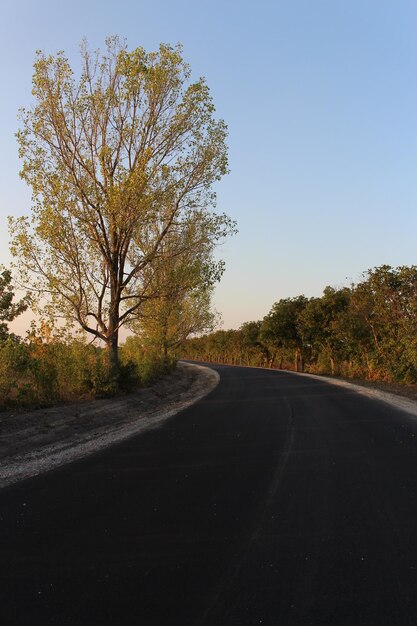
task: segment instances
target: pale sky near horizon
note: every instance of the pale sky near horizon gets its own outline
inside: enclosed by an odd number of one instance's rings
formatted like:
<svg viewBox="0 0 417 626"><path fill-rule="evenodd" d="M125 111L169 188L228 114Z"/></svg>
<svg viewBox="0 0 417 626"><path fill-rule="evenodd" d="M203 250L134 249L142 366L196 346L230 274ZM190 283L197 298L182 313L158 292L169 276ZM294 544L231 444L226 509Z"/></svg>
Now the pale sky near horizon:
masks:
<svg viewBox="0 0 417 626"><path fill-rule="evenodd" d="M0 100L0 263L9 263L7 216L29 213L31 192L17 176L20 168L15 137L18 107L30 104L32 67L36 48L52 54L62 48L73 63L78 61L78 45L85 36L92 48L103 47L106 35L116 34L127 38L129 46L156 49L160 43L182 43L194 77L206 76L218 114L229 126L229 152L231 173L217 185L218 208L237 220L239 232L218 251L226 263L226 272L216 292L215 307L222 313L225 328L237 327L245 321L262 318L277 299L301 294L319 296L326 285L338 286L357 281L364 270L386 263L395 266L417 264L416 234L417 224L417 5L415 0L284 0L251 2L225 0L202 3L191 0L117 1L73 0L70 4L46 0L0 1L1 15L0 32L3 96ZM24 320L13 325L19 332Z"/></svg>

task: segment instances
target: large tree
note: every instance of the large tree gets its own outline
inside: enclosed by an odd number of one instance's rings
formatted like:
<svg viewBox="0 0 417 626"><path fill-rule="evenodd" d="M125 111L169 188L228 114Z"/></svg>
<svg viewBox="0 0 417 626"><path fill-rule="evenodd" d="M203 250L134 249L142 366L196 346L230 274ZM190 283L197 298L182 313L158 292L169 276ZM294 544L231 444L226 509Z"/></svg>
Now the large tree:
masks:
<svg viewBox="0 0 417 626"><path fill-rule="evenodd" d="M214 215L215 196L211 186L227 172L226 128L224 122L214 118L214 106L204 78L191 83L189 66L183 60L180 47L161 45L158 51L148 53L140 47L129 52L126 45L115 36L106 40L106 51L91 53L85 44L81 48L82 73L77 79L63 52L51 57L38 51L33 74L33 107L20 110L22 126L18 138L23 165L21 176L32 186L34 201L31 216L11 220L12 248L26 282L40 295L49 298L50 310L106 343L113 372L117 372L118 333L121 326L138 317L145 302L160 296L160 281L154 281L152 267L164 253L164 242L171 232L181 234L196 211L204 216L208 236L214 243L231 229L227 217Z"/></svg>

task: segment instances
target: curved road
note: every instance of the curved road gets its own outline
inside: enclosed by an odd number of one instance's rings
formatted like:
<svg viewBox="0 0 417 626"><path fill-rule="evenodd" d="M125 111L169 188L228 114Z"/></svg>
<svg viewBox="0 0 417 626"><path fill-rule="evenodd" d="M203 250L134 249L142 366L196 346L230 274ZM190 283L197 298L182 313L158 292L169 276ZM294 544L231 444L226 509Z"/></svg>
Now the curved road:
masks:
<svg viewBox="0 0 417 626"><path fill-rule="evenodd" d="M417 420L386 405L316 379L275 371L218 366L221 382L211 394L155 430L49 473L0 491L0 623L4 626L95 626L249 626L360 625L393 626L417 624Z"/></svg>

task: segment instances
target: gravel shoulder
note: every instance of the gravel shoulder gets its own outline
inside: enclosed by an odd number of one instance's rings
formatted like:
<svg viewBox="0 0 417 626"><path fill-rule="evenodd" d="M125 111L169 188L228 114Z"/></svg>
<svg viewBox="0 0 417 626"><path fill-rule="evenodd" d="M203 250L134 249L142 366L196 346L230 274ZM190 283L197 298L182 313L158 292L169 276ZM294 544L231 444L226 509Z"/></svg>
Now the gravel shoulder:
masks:
<svg viewBox="0 0 417 626"><path fill-rule="evenodd" d="M212 369L192 364L179 363L175 371L152 387L139 390L119 398L104 399L55 407L22 413L8 411L0 413L0 488L95 452L129 437L160 426L163 422L208 394L219 383L219 374Z"/></svg>
<svg viewBox="0 0 417 626"><path fill-rule="evenodd" d="M413 416L417 416L417 386L411 385L407 386L398 384L350 379L348 380L340 378L304 373L298 373L299 376L303 376L325 381L331 384L348 388L358 393L383 402L392 406Z"/></svg>

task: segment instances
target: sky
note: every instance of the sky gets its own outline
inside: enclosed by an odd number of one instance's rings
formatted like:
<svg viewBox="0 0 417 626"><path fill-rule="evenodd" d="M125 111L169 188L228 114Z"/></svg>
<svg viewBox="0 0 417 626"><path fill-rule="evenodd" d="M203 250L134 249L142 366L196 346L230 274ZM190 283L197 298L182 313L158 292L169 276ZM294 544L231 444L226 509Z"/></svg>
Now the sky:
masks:
<svg viewBox="0 0 417 626"><path fill-rule="evenodd" d="M0 263L9 264L7 216L29 214L31 203L30 189L20 180L16 138L18 108L30 104L32 66L37 48L51 54L63 49L72 63L78 64L80 42L85 36L92 48L104 48L105 36L116 34L126 38L130 48L157 49L160 43L183 43L184 57L191 67L193 78L205 76L216 106L216 115L226 121L229 131L228 144L231 173L217 185L218 209L237 221L239 233L222 245L217 254L226 261L226 271L215 293L214 306L223 315L223 328L237 328L245 321L261 319L278 299L300 295L319 296L327 284L336 287L358 281L365 270L384 264L395 266L417 264L417 3L413 0L284 0L250 2L233 0L199 2L195 0L113 1L73 0L70 4L46 0L0 0L2 19L0 25L2 96L0 103ZM13 323L18 333L30 317Z"/></svg>

